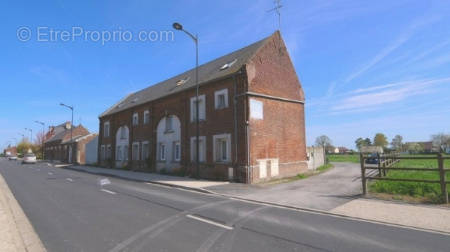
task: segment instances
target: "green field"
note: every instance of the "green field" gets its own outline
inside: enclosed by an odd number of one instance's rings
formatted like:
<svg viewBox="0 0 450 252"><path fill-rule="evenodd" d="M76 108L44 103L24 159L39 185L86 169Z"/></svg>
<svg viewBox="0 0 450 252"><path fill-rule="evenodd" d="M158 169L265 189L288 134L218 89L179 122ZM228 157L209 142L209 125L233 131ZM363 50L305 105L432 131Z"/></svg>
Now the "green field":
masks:
<svg viewBox="0 0 450 252"><path fill-rule="evenodd" d="M359 163L359 154L327 154L327 157L330 162L346 162Z"/></svg>
<svg viewBox="0 0 450 252"><path fill-rule="evenodd" d="M438 202L442 199L442 193L439 183L409 182L388 181L374 181L369 185L369 189L371 192L382 193L397 195L405 195L417 198L425 198L427 201ZM432 180L439 180L439 171L389 171L386 177L391 178L419 179ZM394 165L393 167L404 168L438 168L437 159L425 159L423 160L402 160ZM450 160L446 159L444 164L445 168L450 168ZM450 181L450 172L446 172L446 181ZM446 184L449 191L450 191L450 185ZM432 156L436 158L436 155Z"/></svg>

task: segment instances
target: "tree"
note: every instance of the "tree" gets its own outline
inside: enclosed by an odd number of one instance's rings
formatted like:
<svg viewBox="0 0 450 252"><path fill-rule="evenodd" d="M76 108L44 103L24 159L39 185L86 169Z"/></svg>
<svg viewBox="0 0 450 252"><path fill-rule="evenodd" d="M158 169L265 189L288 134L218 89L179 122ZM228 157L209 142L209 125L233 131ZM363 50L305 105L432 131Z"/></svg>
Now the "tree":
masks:
<svg viewBox="0 0 450 252"><path fill-rule="evenodd" d="M386 136L385 135L381 133L377 133L374 138L374 145L377 146L384 148L388 145L388 141Z"/></svg>
<svg viewBox="0 0 450 252"><path fill-rule="evenodd" d="M403 137L400 135L396 135L392 140L391 144L392 148L398 151L402 151L403 142L401 141L403 141Z"/></svg>
<svg viewBox="0 0 450 252"><path fill-rule="evenodd" d="M450 135L442 133L438 133L440 134L432 135L431 138L433 145L433 147L440 152L445 152L447 148L450 148Z"/></svg>
<svg viewBox="0 0 450 252"><path fill-rule="evenodd" d="M330 146L332 145L332 141L331 140L328 136L324 135L317 137L315 142L316 146L321 147L323 147L325 149Z"/></svg>
<svg viewBox="0 0 450 252"><path fill-rule="evenodd" d="M361 137L356 140L355 141L356 146L359 152L360 150L361 152L361 148L366 146L370 146L371 144L371 140L368 138L363 139L363 137L362 139Z"/></svg>
<svg viewBox="0 0 450 252"><path fill-rule="evenodd" d="M414 154L416 154L424 151L424 146L422 144L416 143L409 143L407 146L408 152Z"/></svg>

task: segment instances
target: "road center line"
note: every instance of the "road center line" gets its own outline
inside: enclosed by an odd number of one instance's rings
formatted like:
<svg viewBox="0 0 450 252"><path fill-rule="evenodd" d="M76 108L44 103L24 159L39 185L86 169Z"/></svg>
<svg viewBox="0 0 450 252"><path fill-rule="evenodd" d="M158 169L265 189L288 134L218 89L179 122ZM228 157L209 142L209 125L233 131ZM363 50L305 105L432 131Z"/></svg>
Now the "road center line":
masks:
<svg viewBox="0 0 450 252"><path fill-rule="evenodd" d="M67 181L73 182L73 179L69 178L66 178Z"/></svg>
<svg viewBox="0 0 450 252"><path fill-rule="evenodd" d="M101 189L101 191L111 194L115 195L117 193L106 189Z"/></svg>
<svg viewBox="0 0 450 252"><path fill-rule="evenodd" d="M48 175L53 175L53 173L52 172L48 172Z"/></svg>
<svg viewBox="0 0 450 252"><path fill-rule="evenodd" d="M190 218L203 222L220 227L224 228L225 229L232 230L233 228L234 227L227 226L220 223L216 222L206 219L189 214L185 216L189 218Z"/></svg>

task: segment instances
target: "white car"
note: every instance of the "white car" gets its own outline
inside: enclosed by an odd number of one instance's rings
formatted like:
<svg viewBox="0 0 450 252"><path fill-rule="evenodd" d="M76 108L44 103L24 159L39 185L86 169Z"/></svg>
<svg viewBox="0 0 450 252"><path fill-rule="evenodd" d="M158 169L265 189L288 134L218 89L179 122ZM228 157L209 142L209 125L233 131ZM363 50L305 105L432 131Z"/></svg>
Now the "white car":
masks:
<svg viewBox="0 0 450 252"><path fill-rule="evenodd" d="M26 154L25 154L23 158L22 163L27 164L35 164L36 162L36 156L32 153L28 153Z"/></svg>
<svg viewBox="0 0 450 252"><path fill-rule="evenodd" d="M17 160L17 156L10 156L9 155L8 160Z"/></svg>

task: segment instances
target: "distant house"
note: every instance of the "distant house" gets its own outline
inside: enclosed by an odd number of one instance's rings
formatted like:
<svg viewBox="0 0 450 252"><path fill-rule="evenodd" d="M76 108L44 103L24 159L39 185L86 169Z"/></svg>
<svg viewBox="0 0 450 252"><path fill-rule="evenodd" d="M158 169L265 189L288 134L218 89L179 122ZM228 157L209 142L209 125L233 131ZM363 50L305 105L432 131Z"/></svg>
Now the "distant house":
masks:
<svg viewBox="0 0 450 252"><path fill-rule="evenodd" d="M336 147L334 151L334 153L339 154L344 154L350 152L348 151L350 150L345 147Z"/></svg>
<svg viewBox="0 0 450 252"><path fill-rule="evenodd" d="M421 150L417 152L419 152L430 153L440 151L433 146L433 142L429 141L424 141L426 142L406 142L405 145L408 152L412 152L409 149L410 146L420 146L419 150L420 148Z"/></svg>
<svg viewBox="0 0 450 252"><path fill-rule="evenodd" d="M47 132L46 136L50 137L44 141L44 154L46 159L54 161L59 161L69 163L83 163L81 162L84 158L84 143L89 140L85 140L87 139L95 137L92 133L91 135L88 130L81 125L74 127L71 132L72 126L70 122L66 122L66 123L56 126L50 128L49 132ZM77 144L81 142L81 145Z"/></svg>
<svg viewBox="0 0 450 252"><path fill-rule="evenodd" d="M360 153L382 153L384 152L382 147L378 146L363 146L360 151L362 152Z"/></svg>
<svg viewBox="0 0 450 252"><path fill-rule="evenodd" d="M190 175L197 175L197 155L200 164L198 170L200 177L205 178L253 183L278 178L292 176L307 170L307 164L304 109L304 93L280 33L276 33L260 41L199 66L198 71L199 95L196 99L196 85L194 68L188 71L129 95L116 103L99 116L100 124L98 163L104 166L119 168L127 167L133 169L152 172L180 172ZM197 107L198 105L199 133L198 144L196 135Z"/></svg>
<svg viewBox="0 0 450 252"><path fill-rule="evenodd" d="M17 156L17 148L14 146L8 146L8 148L4 149L4 155L9 156Z"/></svg>

